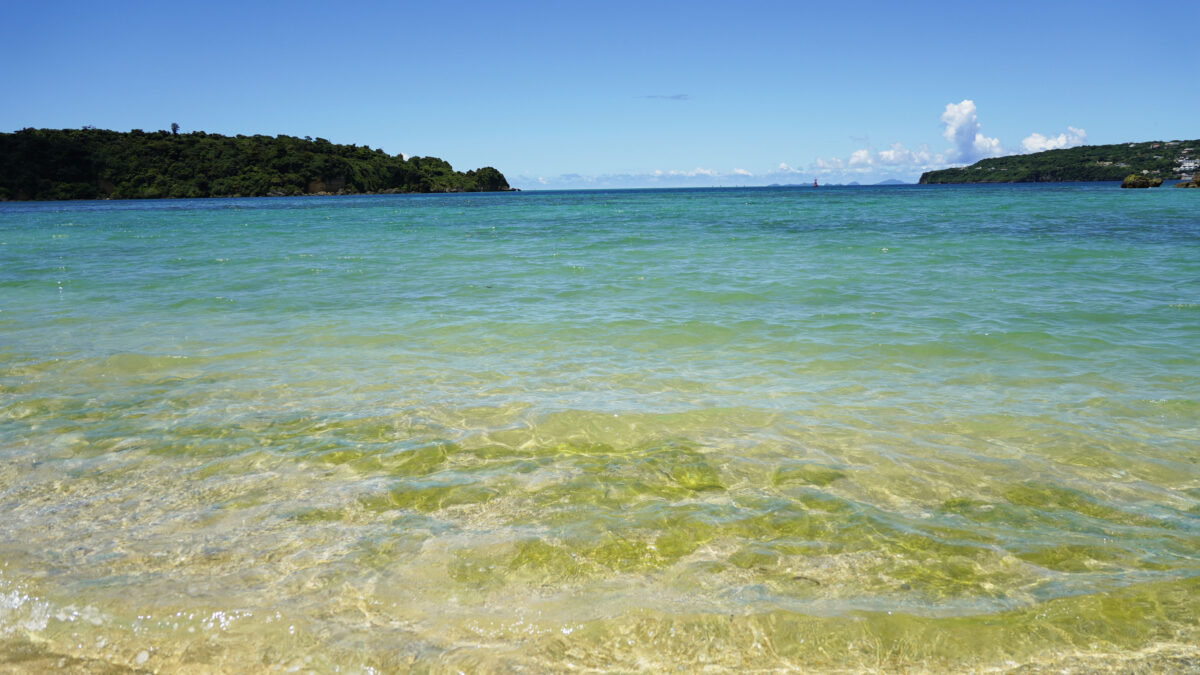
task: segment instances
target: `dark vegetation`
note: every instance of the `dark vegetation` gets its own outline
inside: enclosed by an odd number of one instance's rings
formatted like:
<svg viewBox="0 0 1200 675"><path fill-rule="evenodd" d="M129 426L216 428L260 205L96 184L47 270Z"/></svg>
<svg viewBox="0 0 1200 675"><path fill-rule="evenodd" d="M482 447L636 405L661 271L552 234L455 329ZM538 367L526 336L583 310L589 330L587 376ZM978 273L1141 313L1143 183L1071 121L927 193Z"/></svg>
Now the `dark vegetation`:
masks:
<svg viewBox="0 0 1200 675"><path fill-rule="evenodd" d="M1188 141L1165 141L1088 146L985 159L966 167L926 172L919 178L921 184L952 183L1094 181L1121 181L1131 173L1166 179L1181 177L1184 173L1178 168L1183 159L1200 157L1200 139Z"/></svg>
<svg viewBox="0 0 1200 675"><path fill-rule="evenodd" d="M1121 188L1143 188L1160 187L1164 179L1156 177L1152 178L1142 174L1130 174L1122 180Z"/></svg>
<svg viewBox="0 0 1200 675"><path fill-rule="evenodd" d="M333 144L324 139L256 135L231 137L197 131L180 135L174 123L171 131L144 132L138 129L127 133L90 128L65 130L28 129L0 135L0 200L47 200L117 198L175 198L331 194L501 191L510 189L505 177L492 166L465 172L454 171L449 163L435 157L401 157L363 146Z"/></svg>

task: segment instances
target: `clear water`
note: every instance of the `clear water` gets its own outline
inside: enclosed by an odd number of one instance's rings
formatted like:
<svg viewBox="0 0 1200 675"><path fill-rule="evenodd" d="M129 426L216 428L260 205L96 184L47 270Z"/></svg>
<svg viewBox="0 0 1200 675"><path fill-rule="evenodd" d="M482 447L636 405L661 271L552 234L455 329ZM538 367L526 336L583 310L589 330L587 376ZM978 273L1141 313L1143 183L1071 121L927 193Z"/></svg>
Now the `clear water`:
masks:
<svg viewBox="0 0 1200 675"><path fill-rule="evenodd" d="M1110 185L767 189L22 204L0 203L0 664L49 669L71 664L174 670L314 669L323 671L775 668L858 669L984 668L1026 663L1197 667L1200 631L1200 209L1191 190L1121 191Z"/></svg>

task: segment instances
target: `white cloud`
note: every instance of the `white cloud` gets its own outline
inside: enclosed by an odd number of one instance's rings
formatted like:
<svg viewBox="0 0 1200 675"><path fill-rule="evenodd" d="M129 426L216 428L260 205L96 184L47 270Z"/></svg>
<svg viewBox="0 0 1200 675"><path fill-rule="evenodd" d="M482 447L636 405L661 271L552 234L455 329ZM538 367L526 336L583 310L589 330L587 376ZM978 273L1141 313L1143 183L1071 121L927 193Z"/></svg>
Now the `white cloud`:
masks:
<svg viewBox="0 0 1200 675"><path fill-rule="evenodd" d="M868 174L884 175L893 178L896 174L905 175L945 166L949 162L948 153L932 153L926 145L912 151L900 143L894 143L886 150L875 152L868 149L863 149L853 152L848 159L836 158L817 158L808 168L818 174L828 176L834 175L862 177Z"/></svg>
<svg viewBox="0 0 1200 675"><path fill-rule="evenodd" d="M1070 126L1064 133L1049 137L1034 133L1025 138L1019 148L1005 149L998 139L983 136L976 106L972 100L967 99L947 104L940 118L945 126L943 135L952 145L939 153L924 145L911 149L897 142L880 151L869 148L858 149L847 157L817 158L806 167L796 168L785 162L756 173L740 168L722 171L699 167L689 170L657 170L648 173L592 175L564 174L550 179L523 175L509 181L518 187L579 188L673 187L747 184L746 177L754 177L756 182L794 183L799 174L806 184L811 177L822 177L822 181L839 182L849 181L872 182L885 178L897 178L914 181L925 171L972 163L982 158L1082 145L1088 140L1085 130Z"/></svg>
<svg viewBox="0 0 1200 675"><path fill-rule="evenodd" d="M809 169L826 176L906 175L913 178L922 171L944 167L952 163L970 163L981 158L1006 154L999 140L982 135L975 102L968 99L960 102L947 104L940 118L945 125L943 135L953 146L942 152L934 153L925 144L913 150L898 142L881 151L866 149L855 150L848 158L817 158Z"/></svg>
<svg viewBox="0 0 1200 675"><path fill-rule="evenodd" d="M1034 133L1023 140L1020 148L1005 149L998 138L983 136L976 105L971 99L965 99L959 102L947 104L940 118L944 125L943 135L952 145L942 152L934 152L924 145L912 150L901 143L894 143L884 150L862 149L854 151L848 158L818 158L809 166L809 170L832 179L849 178L864 179L899 176L914 179L923 171L945 168L952 165L969 164L983 158L1058 148L1074 147L1086 143L1087 138L1085 130L1070 126L1065 133L1049 137ZM801 172L782 163L779 169L797 173Z"/></svg>
<svg viewBox="0 0 1200 675"><path fill-rule="evenodd" d="M671 170L667 171L657 170L653 171L650 175L656 177L670 176L671 177L696 177L700 176L715 177L720 173L714 170L698 167L689 171L681 170Z"/></svg>
<svg viewBox="0 0 1200 675"><path fill-rule="evenodd" d="M981 158L997 156L1004 154L1003 148L998 139L983 136L980 132L981 126L978 120L976 105L972 100L966 99L958 103L948 103L940 119L947 125L942 135L953 144L953 157L956 162L971 163Z"/></svg>
<svg viewBox="0 0 1200 675"><path fill-rule="evenodd" d="M922 146L917 151L910 150L900 143L894 143L888 150L880 151L877 156L879 163L890 166L899 166L912 165L923 166L932 162L936 157L929 151L927 146Z"/></svg>
<svg viewBox="0 0 1200 675"><path fill-rule="evenodd" d="M870 167L874 164L874 160L871 155L870 151L865 149L861 150L858 150L852 153L848 162L848 166L852 168L866 168Z"/></svg>
<svg viewBox="0 0 1200 675"><path fill-rule="evenodd" d="M1026 153L1030 153L1053 149L1070 148L1086 144L1087 140L1086 131L1069 125L1066 132L1052 137L1046 137L1039 133L1034 133L1022 140L1022 148Z"/></svg>

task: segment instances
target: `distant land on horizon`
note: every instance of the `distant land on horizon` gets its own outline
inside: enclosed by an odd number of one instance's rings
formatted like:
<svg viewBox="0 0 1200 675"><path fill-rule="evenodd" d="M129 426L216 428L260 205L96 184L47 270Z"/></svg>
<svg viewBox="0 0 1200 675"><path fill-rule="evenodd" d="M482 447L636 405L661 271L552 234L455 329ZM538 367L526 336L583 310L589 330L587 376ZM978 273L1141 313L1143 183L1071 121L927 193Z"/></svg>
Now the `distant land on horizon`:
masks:
<svg viewBox="0 0 1200 675"><path fill-rule="evenodd" d="M869 185L871 186L906 185L913 184L897 179L888 179L875 183ZM862 186L864 185L856 181L846 183L818 183L818 187L841 187ZM814 187L808 183L793 183L785 184L773 183L764 187Z"/></svg>
<svg viewBox="0 0 1200 675"><path fill-rule="evenodd" d="M334 144L322 138L254 135L227 136L196 131L181 134L174 124L172 131L120 132L90 128L76 129L26 129L13 133L0 133L0 201L288 196L297 195L505 191L512 190L503 174L491 166L460 173L440 158L395 156L364 146Z"/></svg>
<svg viewBox="0 0 1200 675"><path fill-rule="evenodd" d="M1077 146L1073 148L1049 150L1036 153L983 159L969 166L924 172L919 180L919 184L1097 181L1120 181L1132 173L1167 179L1184 177L1197 172L1197 160L1200 156L1200 139Z"/></svg>

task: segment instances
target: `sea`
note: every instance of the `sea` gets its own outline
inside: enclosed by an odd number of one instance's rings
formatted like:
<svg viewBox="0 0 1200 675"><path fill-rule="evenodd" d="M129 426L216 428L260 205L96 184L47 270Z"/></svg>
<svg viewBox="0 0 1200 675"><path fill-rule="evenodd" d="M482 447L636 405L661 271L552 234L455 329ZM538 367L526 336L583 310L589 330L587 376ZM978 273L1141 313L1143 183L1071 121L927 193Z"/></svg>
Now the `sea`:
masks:
<svg viewBox="0 0 1200 675"><path fill-rule="evenodd" d="M985 672L1200 671L1200 190L1123 190L1104 184L1069 184L648 190L0 204L0 667L13 671L138 672Z"/></svg>

